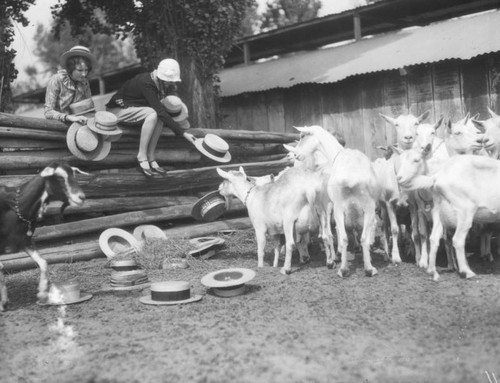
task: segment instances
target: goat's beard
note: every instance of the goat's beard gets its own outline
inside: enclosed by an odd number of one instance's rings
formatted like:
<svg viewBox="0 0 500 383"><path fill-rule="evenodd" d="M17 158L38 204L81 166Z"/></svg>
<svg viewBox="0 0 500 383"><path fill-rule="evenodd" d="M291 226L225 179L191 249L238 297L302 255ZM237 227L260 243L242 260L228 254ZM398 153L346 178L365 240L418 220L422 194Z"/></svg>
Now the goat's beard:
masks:
<svg viewBox="0 0 500 383"><path fill-rule="evenodd" d="M226 211L229 211L231 208L232 202L232 198L231 198L227 196L223 196L223 197L225 201L225 205Z"/></svg>

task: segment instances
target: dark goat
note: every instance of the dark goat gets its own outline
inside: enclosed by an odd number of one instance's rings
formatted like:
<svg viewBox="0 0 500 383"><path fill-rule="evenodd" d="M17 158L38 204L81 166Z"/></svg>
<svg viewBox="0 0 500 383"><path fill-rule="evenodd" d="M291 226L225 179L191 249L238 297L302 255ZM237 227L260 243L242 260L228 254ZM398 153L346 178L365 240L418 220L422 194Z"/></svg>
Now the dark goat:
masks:
<svg viewBox="0 0 500 383"><path fill-rule="evenodd" d="M47 204L51 201L62 201L61 214L67 205L78 206L83 204L85 196L75 177L76 172L87 174L64 163L52 163L31 179L17 188L9 188L0 186L0 254L24 250L38 265L41 271L37 297L43 301L48 296L47 262L39 254L34 245L33 236L37 220L42 217ZM3 267L0 262L0 311L5 310L8 300L7 291L2 270Z"/></svg>

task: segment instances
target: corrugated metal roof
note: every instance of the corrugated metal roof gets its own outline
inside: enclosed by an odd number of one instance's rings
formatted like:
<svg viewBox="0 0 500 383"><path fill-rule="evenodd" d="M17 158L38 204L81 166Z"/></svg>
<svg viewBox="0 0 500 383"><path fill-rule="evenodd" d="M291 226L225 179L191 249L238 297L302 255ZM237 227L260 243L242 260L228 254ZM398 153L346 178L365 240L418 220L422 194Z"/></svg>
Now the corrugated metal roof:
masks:
<svg viewBox="0 0 500 383"><path fill-rule="evenodd" d="M220 72L221 84L221 93L223 97L249 92L261 91L276 88L286 88L303 83L330 83L339 81L351 76L373 72L396 69L411 65L435 62L447 59L469 59L478 55L500 51L500 10L482 14L436 23L425 27L408 29L369 38L342 46L298 53L294 56L286 57L258 64L227 69Z"/></svg>

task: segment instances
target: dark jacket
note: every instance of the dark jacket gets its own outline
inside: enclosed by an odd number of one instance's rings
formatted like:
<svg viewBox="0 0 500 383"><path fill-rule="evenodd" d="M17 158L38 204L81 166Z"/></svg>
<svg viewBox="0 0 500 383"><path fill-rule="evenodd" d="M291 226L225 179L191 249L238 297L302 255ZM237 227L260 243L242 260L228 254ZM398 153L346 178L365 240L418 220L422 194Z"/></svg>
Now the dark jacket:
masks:
<svg viewBox="0 0 500 383"><path fill-rule="evenodd" d="M122 86L112 97L105 107L112 108L120 107L124 108L131 107L150 107L154 109L163 123L177 135L182 136L185 131L180 126L176 121L174 121L160 100L160 92L152 78L150 73L141 73L126 81Z"/></svg>

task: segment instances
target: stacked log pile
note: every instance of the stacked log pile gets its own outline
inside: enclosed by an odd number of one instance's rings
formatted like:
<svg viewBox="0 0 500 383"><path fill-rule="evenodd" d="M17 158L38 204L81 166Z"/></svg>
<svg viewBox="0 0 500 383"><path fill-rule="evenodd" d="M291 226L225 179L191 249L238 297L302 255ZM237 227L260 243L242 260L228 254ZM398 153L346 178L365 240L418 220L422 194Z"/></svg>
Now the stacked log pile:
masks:
<svg viewBox="0 0 500 383"><path fill-rule="evenodd" d="M216 171L217 166L226 170L243 166L248 174L258 176L271 173L276 174L290 164L286 159L286 154L282 144L292 142L298 138L297 134L251 131L190 129L196 137L202 137L207 133L217 134L228 142L233 159L227 164L219 164L201 155L192 144L165 129L157 148L157 161L170 172L162 178L149 179L135 169L140 127L120 127L124 132L120 140L112 144L111 153L103 161L84 161L73 156L66 147L66 133L68 126L62 122L0 113L0 185L11 187L19 186L51 162L62 160L92 174L88 176L78 175L78 180L87 197L85 204L78 208L68 207L61 218L59 205L50 205L43 220L39 224L34 236L42 253L50 262L77 259L87 259L102 255L98 247L97 236L108 227L132 228L140 224L151 223L171 227L165 230L168 236L186 238L232 228L232 221L237 228L250 227L244 206L239 202L219 221L208 224L201 224L193 220L190 214L192 206L200 196L217 188L221 181ZM24 253L0 255L0 261L9 269L17 269L34 265Z"/></svg>

